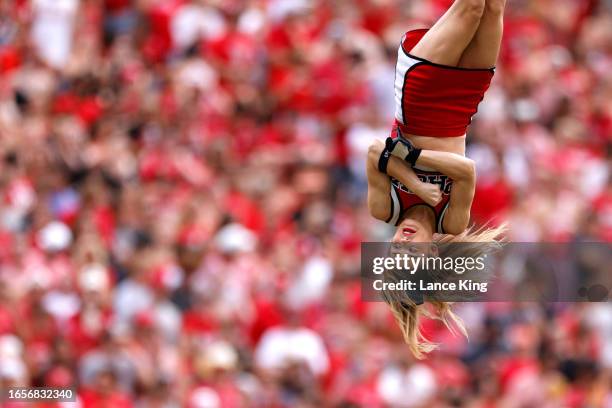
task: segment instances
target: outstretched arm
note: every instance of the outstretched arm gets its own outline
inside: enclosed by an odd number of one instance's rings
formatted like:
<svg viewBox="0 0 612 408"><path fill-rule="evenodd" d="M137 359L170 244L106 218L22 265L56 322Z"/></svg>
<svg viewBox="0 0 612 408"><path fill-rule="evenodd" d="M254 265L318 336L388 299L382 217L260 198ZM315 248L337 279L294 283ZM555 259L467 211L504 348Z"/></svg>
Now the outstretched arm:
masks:
<svg viewBox="0 0 612 408"><path fill-rule="evenodd" d="M430 205L435 205L441 201L441 193L439 186L422 182L409 165L399 158L392 156L388 162L387 171L388 175L380 172L378 169L378 160L384 148L384 142L377 140L369 146L367 162L368 194L368 207L372 216L380 220L386 220L389 218L391 209L390 198L390 191L391 185L389 176L394 177Z"/></svg>

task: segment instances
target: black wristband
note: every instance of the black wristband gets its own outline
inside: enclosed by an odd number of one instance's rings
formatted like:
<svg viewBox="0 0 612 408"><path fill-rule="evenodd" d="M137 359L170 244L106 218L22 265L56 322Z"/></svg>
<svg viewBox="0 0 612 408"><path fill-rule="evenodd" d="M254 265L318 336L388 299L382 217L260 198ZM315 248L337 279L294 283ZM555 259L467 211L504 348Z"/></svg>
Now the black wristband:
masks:
<svg viewBox="0 0 612 408"><path fill-rule="evenodd" d="M381 173L385 173L386 175L387 170L388 162L391 156L391 154L385 147L382 152L379 158L378 163L378 169Z"/></svg>
<svg viewBox="0 0 612 408"><path fill-rule="evenodd" d="M394 147L396 142L389 136L385 141L385 146L379 158L378 165L378 170L381 172L386 174L387 172L388 161L392 155L392 151Z"/></svg>
<svg viewBox="0 0 612 408"><path fill-rule="evenodd" d="M416 165L416 161L417 161L421 153L422 149L415 148L410 151L405 160L413 167Z"/></svg>

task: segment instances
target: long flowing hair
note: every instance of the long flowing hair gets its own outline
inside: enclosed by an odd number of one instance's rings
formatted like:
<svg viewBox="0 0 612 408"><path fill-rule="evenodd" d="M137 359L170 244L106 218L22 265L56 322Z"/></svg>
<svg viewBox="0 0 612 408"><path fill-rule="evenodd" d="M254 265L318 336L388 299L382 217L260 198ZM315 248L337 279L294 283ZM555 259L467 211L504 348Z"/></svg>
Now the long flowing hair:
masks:
<svg viewBox="0 0 612 408"><path fill-rule="evenodd" d="M382 293L385 302L389 305L393 315L399 326L404 339L413 355L418 359L423 359L426 354L436 349L438 345L428 340L421 332L419 325L421 317L425 317L441 321L453 334L460 333L467 337L468 335L462 320L452 311L452 302L435 300L430 298L426 299L428 304L418 304L405 292L390 291L386 290ZM438 257L466 257L477 258L500 250L506 240L502 237L507 229L505 224L491 228L485 225L479 228L471 227L457 235L448 235L440 234L434 235L433 243L438 245ZM398 281L404 272L392 270L384 273L385 281ZM491 276L480 276L482 282L488 280Z"/></svg>

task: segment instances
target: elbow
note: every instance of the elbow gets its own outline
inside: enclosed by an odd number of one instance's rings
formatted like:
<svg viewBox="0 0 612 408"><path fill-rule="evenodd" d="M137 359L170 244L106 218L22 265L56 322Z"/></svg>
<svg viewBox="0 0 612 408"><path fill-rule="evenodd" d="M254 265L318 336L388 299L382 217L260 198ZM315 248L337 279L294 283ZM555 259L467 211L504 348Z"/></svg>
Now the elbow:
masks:
<svg viewBox="0 0 612 408"><path fill-rule="evenodd" d="M385 219L382 215L382 213L378 211L374 208L371 207L369 208L370 212L370 217L380 221L384 221Z"/></svg>
<svg viewBox="0 0 612 408"><path fill-rule="evenodd" d="M470 159L466 158L465 159L462 170L463 179L471 182L475 182L476 178L476 165L474 161Z"/></svg>
<svg viewBox="0 0 612 408"><path fill-rule="evenodd" d="M444 229L444 233L451 235L458 235L464 232L468 227L469 223L467 222L466 222L464 223L465 224L452 226Z"/></svg>
<svg viewBox="0 0 612 408"><path fill-rule="evenodd" d="M389 209L379 205L377 205L369 201L368 202L368 206L369 214L374 218L381 221L386 221L389 217Z"/></svg>
<svg viewBox="0 0 612 408"><path fill-rule="evenodd" d="M373 194L369 191L368 193L367 202L369 213L373 218L383 221L385 221L389 218L390 214L389 202L382 198L382 194L378 195Z"/></svg>
<svg viewBox="0 0 612 408"><path fill-rule="evenodd" d="M468 210L464 212L458 217L454 217L450 222L444 224L444 233L452 235L458 235L462 233L468 229L470 218L470 211Z"/></svg>

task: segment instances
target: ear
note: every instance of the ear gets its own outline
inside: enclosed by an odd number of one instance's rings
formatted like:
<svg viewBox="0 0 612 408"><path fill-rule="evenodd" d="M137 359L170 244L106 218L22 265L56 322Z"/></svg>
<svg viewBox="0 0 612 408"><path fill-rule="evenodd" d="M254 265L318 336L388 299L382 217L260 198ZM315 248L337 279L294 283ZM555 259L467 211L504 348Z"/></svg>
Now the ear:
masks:
<svg viewBox="0 0 612 408"><path fill-rule="evenodd" d="M439 251L438 247L436 243L431 243L429 246L429 250L431 255L435 257L438 257L439 255Z"/></svg>

